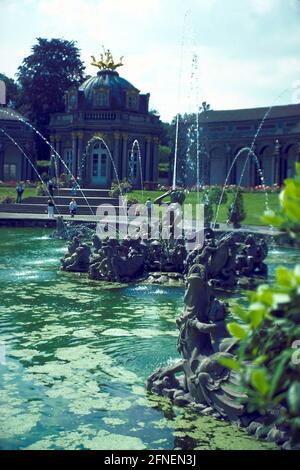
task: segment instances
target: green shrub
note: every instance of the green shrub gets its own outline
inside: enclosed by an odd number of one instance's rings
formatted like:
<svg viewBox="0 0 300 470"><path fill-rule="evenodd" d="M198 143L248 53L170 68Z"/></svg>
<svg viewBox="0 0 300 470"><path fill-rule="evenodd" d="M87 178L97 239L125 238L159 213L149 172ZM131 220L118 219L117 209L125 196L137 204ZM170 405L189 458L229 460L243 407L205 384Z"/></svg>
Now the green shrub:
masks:
<svg viewBox="0 0 300 470"><path fill-rule="evenodd" d="M167 178L169 174L169 163L160 163L159 166L159 177L162 178Z"/></svg>
<svg viewBox="0 0 300 470"><path fill-rule="evenodd" d="M277 214L273 211L267 211L264 216L263 220L266 224L271 225L289 233L293 239L300 243L300 163L296 162L296 174L295 178L286 180L285 185L280 195L280 199L281 211Z"/></svg>
<svg viewBox="0 0 300 470"><path fill-rule="evenodd" d="M44 169L49 169L50 165L50 160L37 160L36 164L37 168Z"/></svg>
<svg viewBox="0 0 300 470"><path fill-rule="evenodd" d="M233 202L230 206L228 212L228 221L233 224L234 228L238 228L240 227L240 223L246 218L246 213L244 208L244 204L242 190L238 189Z"/></svg>
<svg viewBox="0 0 300 470"><path fill-rule="evenodd" d="M228 327L229 332L240 341L237 360L226 366L239 370L241 374L243 387L249 398L249 412L257 410L264 415L281 404L281 411L277 417L277 423L282 424L290 430L293 444L300 443L300 264L291 270L281 267L277 269L275 282L271 285L262 285L253 293L249 295L249 305L244 308L237 306L232 310L238 321L230 323ZM300 217L300 165L298 162L296 179L287 179L280 197L282 209L280 216L266 212L263 220L270 222L275 226L283 227L290 232L292 237L299 237Z"/></svg>
<svg viewBox="0 0 300 470"><path fill-rule="evenodd" d="M13 196L9 195L7 195L3 196L0 200L0 203L7 204L13 204L15 202L15 198Z"/></svg>
<svg viewBox="0 0 300 470"><path fill-rule="evenodd" d="M118 197L122 194L124 195L132 190L132 187L128 180L124 179L118 184L117 182L113 182L111 188L111 189L109 192L109 196L112 197Z"/></svg>
<svg viewBox="0 0 300 470"><path fill-rule="evenodd" d="M228 200L227 194L225 190L223 193L223 189L219 187L215 186L217 187L211 187L209 191L209 198L212 204L218 206L220 202L220 204L226 204Z"/></svg>
<svg viewBox="0 0 300 470"><path fill-rule="evenodd" d="M138 205L139 203L138 199L134 198L128 198L127 201L127 206L129 207L133 205Z"/></svg>
<svg viewBox="0 0 300 470"><path fill-rule="evenodd" d="M38 183L36 187L36 192L37 196L46 196L48 195L47 186L45 185L46 184Z"/></svg>

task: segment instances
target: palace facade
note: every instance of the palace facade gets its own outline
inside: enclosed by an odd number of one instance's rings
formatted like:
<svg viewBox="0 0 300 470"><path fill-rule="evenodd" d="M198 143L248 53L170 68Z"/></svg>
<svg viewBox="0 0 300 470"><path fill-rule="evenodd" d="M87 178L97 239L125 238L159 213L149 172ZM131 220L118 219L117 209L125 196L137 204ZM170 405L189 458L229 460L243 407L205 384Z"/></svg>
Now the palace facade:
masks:
<svg viewBox="0 0 300 470"><path fill-rule="evenodd" d="M65 112L53 114L50 122L51 144L63 160L64 164L58 160L54 153L52 157L57 173L68 173L81 178L81 185L86 187L101 188L110 187L113 180L129 179L135 187L141 187L141 179L145 182L158 182L158 168L159 140L161 132L161 126L159 117L149 112L149 94L141 94L139 90L126 80L120 76L116 70L123 63L115 64L108 50L100 63L93 59L92 65L96 65L99 69L97 75L87 79L80 87L69 90L65 96Z"/></svg>
<svg viewBox="0 0 300 470"><path fill-rule="evenodd" d="M212 185L223 185L227 174L232 166L228 184L237 184L241 182L242 186L254 186L262 184L258 170L258 166L261 170L266 185L282 184L285 179L294 175L295 171L295 162L300 160L300 104L276 106L272 108L259 108L222 111L204 111L200 116L202 143L201 156L202 166L201 171L205 178L205 183ZM233 165L236 156L245 147L252 148L257 158L257 162L253 154L247 161L248 151L242 151Z"/></svg>

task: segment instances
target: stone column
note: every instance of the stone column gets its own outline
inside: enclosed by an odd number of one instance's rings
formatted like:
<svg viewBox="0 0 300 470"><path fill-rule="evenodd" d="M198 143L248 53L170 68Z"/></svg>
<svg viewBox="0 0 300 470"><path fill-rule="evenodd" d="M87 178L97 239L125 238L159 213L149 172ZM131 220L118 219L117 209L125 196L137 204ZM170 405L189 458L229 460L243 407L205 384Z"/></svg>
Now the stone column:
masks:
<svg viewBox="0 0 300 470"><path fill-rule="evenodd" d="M3 144L0 143L0 180L3 181L4 175L4 148Z"/></svg>
<svg viewBox="0 0 300 470"><path fill-rule="evenodd" d="M50 151L50 175L52 178L55 174L55 168L54 159L56 158L55 155L54 151L51 148ZM50 135L50 142L51 146L55 151L56 149L56 136L54 135Z"/></svg>
<svg viewBox="0 0 300 470"><path fill-rule="evenodd" d="M229 171L231 165L231 161L232 155L231 157L232 150L230 145L228 143L225 147L226 162L225 167L226 173L224 176L224 183ZM232 176L232 174L230 174L229 177L227 184L230 184Z"/></svg>
<svg viewBox="0 0 300 470"><path fill-rule="evenodd" d="M77 158L77 176L79 176L81 180L82 176L82 170L81 165L82 161L83 149L83 139L84 135L83 132L78 132L77 135L78 139Z"/></svg>
<svg viewBox="0 0 300 470"><path fill-rule="evenodd" d="M146 166L145 181L150 181L151 177L151 136L146 136Z"/></svg>
<svg viewBox="0 0 300 470"><path fill-rule="evenodd" d="M21 156L22 159L21 162L21 180L26 181L27 177L27 173L26 169L27 159L24 155L23 153ZM28 149L26 145L22 143L21 142L21 147L25 148L25 152L27 156L28 153Z"/></svg>
<svg viewBox="0 0 300 470"><path fill-rule="evenodd" d="M76 178L77 174L77 135L76 131L71 133L72 137L72 173L75 178Z"/></svg>
<svg viewBox="0 0 300 470"><path fill-rule="evenodd" d="M123 145L122 164L122 175L121 179L127 178L128 174L128 135L127 133L123 133Z"/></svg>
<svg viewBox="0 0 300 470"><path fill-rule="evenodd" d="M248 164L247 164L246 168L245 175L247 174L247 167L248 165L249 171L249 176L248 180L249 186L255 187L256 179L256 175L258 175L259 179L259 183L257 184L261 185L261 179L258 172L258 166L256 161L254 155L250 153L249 157L249 159L248 156L248 152L245 152L246 157L248 160ZM252 149L258 161L259 161L258 153L258 149L256 145L254 145ZM261 161L260 164L262 167L262 173L264 176L263 164ZM251 148L250 144L249 147Z"/></svg>
<svg viewBox="0 0 300 470"><path fill-rule="evenodd" d="M64 169L62 168L63 166L61 162L59 157L56 155L55 154L55 159L56 165L55 163L56 173L57 173L56 175L58 178L63 171L65 174L65 167ZM56 145L55 149L58 155L62 158L61 151L61 144L62 140L61 136L56 136Z"/></svg>
<svg viewBox="0 0 300 470"><path fill-rule="evenodd" d="M158 149L159 143L159 139L158 137L154 137L153 140L153 180L154 182L158 182L159 172L159 147Z"/></svg>
<svg viewBox="0 0 300 470"><path fill-rule="evenodd" d="M203 176L203 184L208 185L210 181L210 150L211 150L206 143L204 143L200 145L200 155L201 167L201 172Z"/></svg>
<svg viewBox="0 0 300 470"><path fill-rule="evenodd" d="M274 184L280 184L280 180L281 162L281 147L279 142L278 139L276 139L274 147L273 162L273 169L274 181L273 179Z"/></svg>
<svg viewBox="0 0 300 470"><path fill-rule="evenodd" d="M30 181L34 179L36 180L38 178L36 173L33 168L32 164L37 170L36 163L33 153L33 148L32 146L28 141L25 145L25 151L28 157L29 158L24 160L26 160L25 167L25 179Z"/></svg>
<svg viewBox="0 0 300 470"><path fill-rule="evenodd" d="M121 137L119 132L115 132L114 135L114 139L113 158L118 177L120 179L122 172L122 167L120 163L120 137ZM116 179L116 176L114 168L112 171L112 179Z"/></svg>

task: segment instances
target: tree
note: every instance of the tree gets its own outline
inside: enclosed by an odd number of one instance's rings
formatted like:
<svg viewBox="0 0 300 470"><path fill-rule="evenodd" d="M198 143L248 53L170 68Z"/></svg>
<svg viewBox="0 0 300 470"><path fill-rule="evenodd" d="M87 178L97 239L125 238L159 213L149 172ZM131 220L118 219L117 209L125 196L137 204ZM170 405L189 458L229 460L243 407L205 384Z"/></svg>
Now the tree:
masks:
<svg viewBox="0 0 300 470"><path fill-rule="evenodd" d="M220 205L218 204L223 205L227 203L228 199L226 191L223 191L222 188L215 186L216 187L211 187L209 190L209 199L211 203L211 204L215 206L215 212L217 212L217 207Z"/></svg>
<svg viewBox="0 0 300 470"><path fill-rule="evenodd" d="M38 129L42 134L48 137L48 126L51 113L64 111L64 93L73 86L78 86L83 80L84 66L80 58L80 52L74 41L69 41L62 39L51 39L37 38L37 43L32 48L32 54L25 58L18 70L18 81L22 88L23 101L27 106L27 115L31 121ZM37 140L39 159L45 159L45 150L49 155L49 149L43 145L41 141Z"/></svg>
<svg viewBox="0 0 300 470"><path fill-rule="evenodd" d="M160 177L164 178L168 178L169 174L169 166L171 149L167 146L161 145L159 147L159 173Z"/></svg>
<svg viewBox="0 0 300 470"><path fill-rule="evenodd" d="M6 86L6 101L7 105L14 108L20 104L20 88L16 82L12 79L3 74L0 73L0 80L4 81Z"/></svg>
<svg viewBox="0 0 300 470"><path fill-rule="evenodd" d="M228 213L228 218L229 222L233 224L234 228L240 228L240 222L242 222L246 217L246 213L244 209L244 205L243 196L241 189L239 188L237 191L236 195L234 196L234 200L232 204L230 205Z"/></svg>

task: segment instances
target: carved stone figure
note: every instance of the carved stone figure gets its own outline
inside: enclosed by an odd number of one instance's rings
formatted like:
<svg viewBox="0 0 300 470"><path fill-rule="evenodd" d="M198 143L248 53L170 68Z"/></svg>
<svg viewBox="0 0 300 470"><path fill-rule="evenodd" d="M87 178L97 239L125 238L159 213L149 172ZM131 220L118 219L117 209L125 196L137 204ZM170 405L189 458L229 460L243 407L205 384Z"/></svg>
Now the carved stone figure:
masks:
<svg viewBox="0 0 300 470"><path fill-rule="evenodd" d="M215 411L220 415L236 419L245 413L245 403L246 397L236 387L238 380L237 374L222 366L218 360L222 357L233 357L235 345L235 340L231 338L226 328L225 320L227 312L226 306L215 298L209 281L206 267L202 265L197 265L197 269L188 278L188 285L184 300L185 306L184 314L176 321L179 329L178 349L184 359L176 364L166 368L161 368L149 377L147 384L148 390L172 398L175 404L183 404L194 403L209 414Z"/></svg>
<svg viewBox="0 0 300 470"><path fill-rule="evenodd" d="M69 255L72 255L80 245L80 240L76 235L71 241L68 246L68 251Z"/></svg>
<svg viewBox="0 0 300 470"><path fill-rule="evenodd" d="M76 247L74 246L79 242L73 239L73 245L71 244L69 248L69 254L64 257L61 261L62 265L62 269L66 271L79 272L88 272L89 267L90 247L86 244L82 244Z"/></svg>
<svg viewBox="0 0 300 470"><path fill-rule="evenodd" d="M250 235L245 236L233 234L224 236L218 240L208 232L204 241L204 245L196 248L189 254L186 260L185 273L192 273L195 265L204 264L207 268L208 277L214 286L220 288L229 288L234 287L237 283L237 278L238 274L249 277L257 274L264 275L267 273L267 267L264 261L268 253L267 243L262 239L258 241L254 236Z"/></svg>
<svg viewBox="0 0 300 470"><path fill-rule="evenodd" d="M240 248L238 258L238 270L242 275L246 276L250 276L255 274L266 275L267 273L267 266L264 261L268 254L268 249L266 241L263 239L256 240L256 239L253 235L249 235L245 238L244 243L240 244Z"/></svg>
<svg viewBox="0 0 300 470"><path fill-rule="evenodd" d="M140 245L140 241L136 240L124 240L121 242L114 240L108 240L103 242L100 250L91 259L91 264L89 270L89 275L91 279L104 280L108 282L128 282L143 274L145 261L143 251L139 249Z"/></svg>

